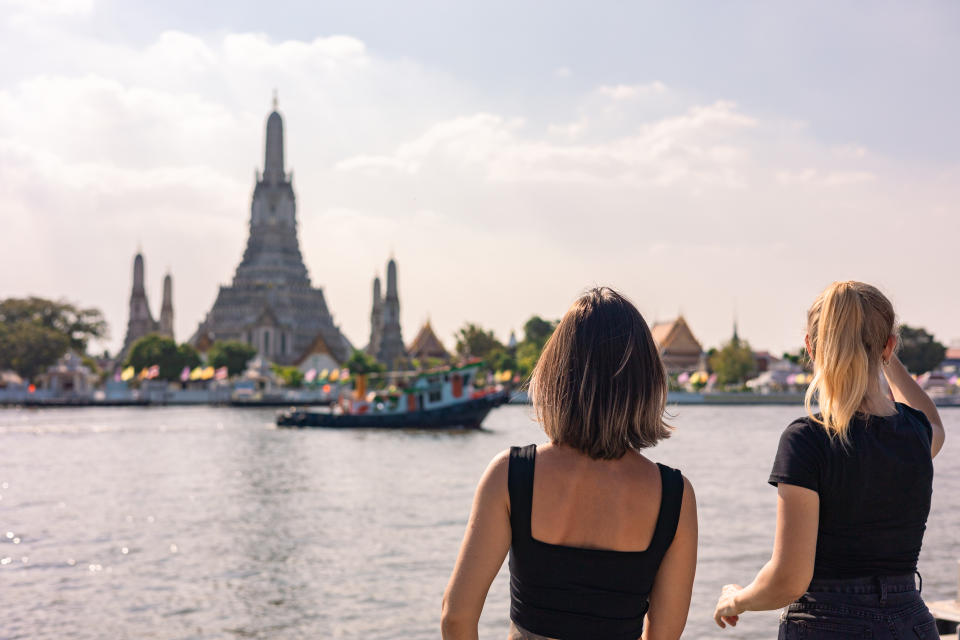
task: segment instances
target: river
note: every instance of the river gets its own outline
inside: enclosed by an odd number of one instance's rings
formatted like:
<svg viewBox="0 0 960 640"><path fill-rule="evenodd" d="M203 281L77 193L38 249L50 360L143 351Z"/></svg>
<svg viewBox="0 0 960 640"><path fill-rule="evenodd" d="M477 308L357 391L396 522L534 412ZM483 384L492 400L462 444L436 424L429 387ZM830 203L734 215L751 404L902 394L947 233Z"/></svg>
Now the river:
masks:
<svg viewBox="0 0 960 640"><path fill-rule="evenodd" d="M480 432L443 433L274 429L272 410L205 408L0 409L0 638L309 638L423 639L439 637L440 601L458 549L476 481L492 456L511 445L544 441L528 407L509 406L493 411ZM711 621L712 608L723 582L747 582L770 555L777 492L765 483L781 429L802 410L796 407L673 407L675 435L648 453L653 458L681 469L691 480L699 497L700 557L686 638L775 638L778 612L746 614L737 629L718 630ZM955 596L960 536L960 409L943 409L949 443L937 460L933 504L920 565L926 597L940 599ZM508 622L508 585L505 567L492 586L481 622L481 638L504 638Z"/></svg>

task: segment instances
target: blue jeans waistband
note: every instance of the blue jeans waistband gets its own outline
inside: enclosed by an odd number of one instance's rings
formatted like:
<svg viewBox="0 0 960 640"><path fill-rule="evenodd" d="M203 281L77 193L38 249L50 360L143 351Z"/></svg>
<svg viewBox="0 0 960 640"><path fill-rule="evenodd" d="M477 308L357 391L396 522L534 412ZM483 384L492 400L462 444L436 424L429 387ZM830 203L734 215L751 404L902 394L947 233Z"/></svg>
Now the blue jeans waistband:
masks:
<svg viewBox="0 0 960 640"><path fill-rule="evenodd" d="M813 593L871 594L903 593L917 590L915 574L905 574L893 576L880 576L846 579L816 579L812 581L807 591Z"/></svg>

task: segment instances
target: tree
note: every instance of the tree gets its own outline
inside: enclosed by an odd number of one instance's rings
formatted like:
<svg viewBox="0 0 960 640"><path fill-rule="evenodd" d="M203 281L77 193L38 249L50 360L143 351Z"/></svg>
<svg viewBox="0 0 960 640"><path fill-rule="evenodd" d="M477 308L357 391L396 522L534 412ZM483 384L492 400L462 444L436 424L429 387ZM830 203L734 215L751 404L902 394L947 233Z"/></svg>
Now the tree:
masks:
<svg viewBox="0 0 960 640"><path fill-rule="evenodd" d="M504 347L498 347L489 352L485 360L490 369L495 372L502 371L517 371L517 358Z"/></svg>
<svg viewBox="0 0 960 640"><path fill-rule="evenodd" d="M900 330L900 347L899 358L910 372L918 375L936 368L943 360L946 350L945 346L937 341L923 328L901 325Z"/></svg>
<svg viewBox="0 0 960 640"><path fill-rule="evenodd" d="M304 374L295 366L286 366L274 364L270 366L276 376L278 376L286 387L297 388L301 387L304 380Z"/></svg>
<svg viewBox="0 0 960 640"><path fill-rule="evenodd" d="M209 365L218 368L226 366L230 376L239 375L246 369L247 363L258 353L254 347L244 342L236 341L216 341L209 349L207 353L207 361Z"/></svg>
<svg viewBox="0 0 960 640"><path fill-rule="evenodd" d="M456 342L456 352L459 356L477 358L485 360L497 349L503 349L503 345L497 340L492 331L486 331L477 325L469 322L455 334Z"/></svg>
<svg viewBox="0 0 960 640"><path fill-rule="evenodd" d="M516 352L516 367L521 376L527 376L531 374L546 343L552 335L558 325L558 321L549 321L537 316L532 316L524 325L524 338L518 345Z"/></svg>
<svg viewBox="0 0 960 640"><path fill-rule="evenodd" d="M352 375L357 375L375 373L381 373L385 371L386 367L372 356L363 351L355 348L352 352L345 365Z"/></svg>
<svg viewBox="0 0 960 640"><path fill-rule="evenodd" d="M13 298L0 301L0 369L13 369L27 379L31 379L53 364L71 348L83 355L90 339L107 337L107 326L100 311L93 309L80 309L66 302L57 302L35 297L21 299Z"/></svg>
<svg viewBox="0 0 960 640"><path fill-rule="evenodd" d="M50 329L69 338L69 348L84 354L89 340L107 337L107 325L101 312L94 308L83 309L63 301L53 301L35 297L21 299L9 298L0 302L0 324L13 324L24 322Z"/></svg>
<svg viewBox="0 0 960 640"><path fill-rule="evenodd" d="M29 321L20 321L12 324L0 323L0 369L12 369L28 380L47 369L66 353L70 345L69 338L56 330L38 325Z"/></svg>
<svg viewBox="0 0 960 640"><path fill-rule="evenodd" d="M517 365L517 370L521 376L527 376L531 374L540 356L542 349L532 342L523 341L518 346L516 355Z"/></svg>
<svg viewBox="0 0 960 640"><path fill-rule="evenodd" d="M138 370L155 365L159 365L159 373L158 378L170 381L179 380L183 369L187 367L192 369L200 364L201 360L196 350L188 344L177 345L173 339L157 334L151 334L136 341L131 348L125 364Z"/></svg>
<svg viewBox="0 0 960 640"><path fill-rule="evenodd" d="M541 350L554 331L557 325L557 321L548 321L538 316L532 316L524 325L524 338L523 342L532 344Z"/></svg>
<svg viewBox="0 0 960 640"><path fill-rule="evenodd" d="M712 354L709 359L710 367L717 376L717 383L723 386L743 384L752 376L756 368L756 363L751 348L747 342L734 338Z"/></svg>

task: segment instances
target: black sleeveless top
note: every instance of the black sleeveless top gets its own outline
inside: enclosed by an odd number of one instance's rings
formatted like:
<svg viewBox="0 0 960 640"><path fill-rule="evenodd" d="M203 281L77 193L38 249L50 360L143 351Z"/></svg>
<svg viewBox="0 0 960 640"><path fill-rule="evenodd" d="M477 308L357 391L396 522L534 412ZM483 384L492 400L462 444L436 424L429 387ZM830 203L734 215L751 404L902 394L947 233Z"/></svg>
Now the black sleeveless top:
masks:
<svg viewBox="0 0 960 640"><path fill-rule="evenodd" d="M531 515L536 445L511 448L508 475L512 537L510 553L511 619L515 624L532 633L563 640L637 640L642 634L644 617L649 607L648 598L662 559L673 540L678 523L683 492L683 480L680 472L658 463L662 484L662 495L657 523L648 549L641 551L620 551L582 548L551 544L534 539L531 533Z"/></svg>

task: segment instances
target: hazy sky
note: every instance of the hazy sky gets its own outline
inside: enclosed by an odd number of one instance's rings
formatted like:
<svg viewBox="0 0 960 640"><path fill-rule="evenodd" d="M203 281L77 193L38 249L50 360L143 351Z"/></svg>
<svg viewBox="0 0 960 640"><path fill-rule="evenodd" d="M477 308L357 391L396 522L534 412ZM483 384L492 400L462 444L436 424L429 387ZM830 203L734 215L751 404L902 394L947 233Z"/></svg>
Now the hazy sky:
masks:
<svg viewBox="0 0 960 640"><path fill-rule="evenodd" d="M212 305L219 285L230 281L245 245L255 168L262 167L264 126L275 87L286 126L286 163L294 173L302 249L314 284L323 287L334 318L358 347L369 335L370 280L393 252L398 260L404 336L409 341L427 316L449 347L456 328L469 320L493 329L503 339L533 313L557 318L584 287L599 283L618 287L633 299L650 322L683 313L706 348L728 338L735 310L742 334L756 347L780 351L800 343L807 304L831 280L854 278L876 283L890 295L904 322L926 326L945 342L960 338L958 280L960 233L960 4L953 2L695 2L630 3L354 1L342 3L182 1L0 0L0 296L35 294L101 307L111 325L111 350L124 340L133 254L143 247L150 304L158 316L163 272L173 272L177 339L186 340Z"/></svg>

